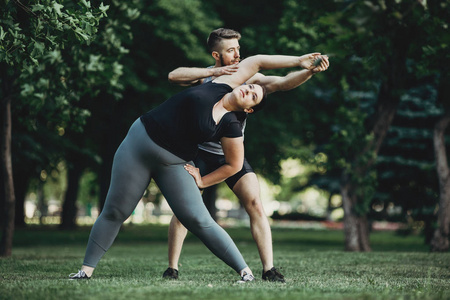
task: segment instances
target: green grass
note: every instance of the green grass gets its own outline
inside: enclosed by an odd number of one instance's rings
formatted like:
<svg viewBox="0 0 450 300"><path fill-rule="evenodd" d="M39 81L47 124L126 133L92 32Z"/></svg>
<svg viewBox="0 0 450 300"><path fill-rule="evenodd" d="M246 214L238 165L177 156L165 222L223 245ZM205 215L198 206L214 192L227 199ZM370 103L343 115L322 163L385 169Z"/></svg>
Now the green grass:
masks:
<svg viewBox="0 0 450 300"><path fill-rule="evenodd" d="M290 299L450 299L450 253L439 254L429 253L420 236L400 237L391 232L376 232L371 235L372 253L351 253L343 251L343 232L331 231L273 228L275 265L281 268L287 279L287 285L260 281L242 285L235 284L238 277L231 269L213 255L193 236L187 237L181 258L180 277L179 281L168 281L160 278L167 265L167 226L146 225L142 226L127 226L121 232L110 250L101 261L91 281L70 281L66 279L69 273L76 272L81 265L90 228L85 228L75 231L58 231L54 229L34 227L16 231L13 257L0 260L0 299L201 299ZM228 228L227 230L236 242L254 273L260 277L261 267L256 247L247 228Z"/></svg>

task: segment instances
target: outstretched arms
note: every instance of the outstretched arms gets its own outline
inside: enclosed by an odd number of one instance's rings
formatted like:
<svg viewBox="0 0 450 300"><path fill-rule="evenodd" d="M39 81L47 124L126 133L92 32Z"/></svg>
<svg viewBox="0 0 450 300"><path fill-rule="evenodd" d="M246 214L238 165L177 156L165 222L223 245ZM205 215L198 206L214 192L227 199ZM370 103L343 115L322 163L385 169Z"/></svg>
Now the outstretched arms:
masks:
<svg viewBox="0 0 450 300"><path fill-rule="evenodd" d="M322 60L319 65L315 66L313 69L307 70L306 69L292 72L287 75L283 77L279 76L266 76L260 73L255 74L254 76L247 81L247 83L259 84L265 87L268 94L278 91L285 91L293 89L297 87L305 82L311 78L313 74L327 70L329 66L328 56L319 56Z"/></svg>
<svg viewBox="0 0 450 300"><path fill-rule="evenodd" d="M214 80L214 82L221 83L225 83L234 88L242 84L248 80L261 70L270 69L301 67L310 70L315 69L314 62L320 57L320 53L311 53L301 56L266 55L258 55L252 56L242 61L238 70L234 73L230 75L225 75Z"/></svg>
<svg viewBox="0 0 450 300"><path fill-rule="evenodd" d="M329 67L328 57L319 55L321 53L311 53L301 56L265 55L258 55L247 58L239 64L235 64L226 66L209 68L200 68L180 67L170 72L168 76L168 80L173 83L185 86L203 83L204 79L210 77L216 78L222 76L221 78L216 80L216 82L226 83L233 87L237 86L245 82L265 85L269 93L277 91L283 91L292 89L305 82L315 73L324 71ZM309 70L310 72L301 71L295 72L290 75L284 77L270 76L265 76L257 72L265 69L288 68L291 67L300 67ZM319 57L323 59L319 66L315 66L314 64ZM240 73L238 77L236 73Z"/></svg>

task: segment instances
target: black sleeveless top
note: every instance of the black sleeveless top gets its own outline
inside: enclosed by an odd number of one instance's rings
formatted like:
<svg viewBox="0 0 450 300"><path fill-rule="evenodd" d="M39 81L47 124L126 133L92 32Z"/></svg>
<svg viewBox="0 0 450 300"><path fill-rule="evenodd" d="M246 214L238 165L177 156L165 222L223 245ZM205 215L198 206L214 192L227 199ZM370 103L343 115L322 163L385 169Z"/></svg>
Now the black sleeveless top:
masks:
<svg viewBox="0 0 450 300"><path fill-rule="evenodd" d="M223 137L236 138L242 136L242 125L238 119L241 113L227 112L216 126L212 113L214 105L227 93L232 91L232 88L226 84L209 82L198 86L192 87L181 92L170 98L157 107L141 116L140 118L143 123L148 134L155 143L181 158L187 161L193 160L197 153L198 147L197 145L206 141L218 141Z"/></svg>

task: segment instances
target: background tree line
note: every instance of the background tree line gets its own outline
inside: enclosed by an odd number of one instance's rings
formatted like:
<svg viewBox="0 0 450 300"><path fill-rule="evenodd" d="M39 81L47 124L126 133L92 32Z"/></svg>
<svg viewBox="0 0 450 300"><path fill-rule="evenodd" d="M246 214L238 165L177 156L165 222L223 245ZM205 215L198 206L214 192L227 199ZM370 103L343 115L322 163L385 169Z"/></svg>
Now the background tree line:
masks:
<svg viewBox="0 0 450 300"><path fill-rule="evenodd" d="M76 205L80 179L85 170L95 173L101 201L106 197L113 154L133 120L181 89L168 83L167 74L178 66L207 66L213 63L206 48L206 38L211 30L222 26L241 31L241 56L246 57L257 53L296 55L318 51L330 55L331 68L295 90L271 96L267 110L250 117L246 132L246 156L257 172L276 183L280 178L280 161L292 157L316 166L316 171L306 183L302 180L293 188L300 189L313 185L343 197L345 246L349 251L369 251L370 220L385 217L389 203L402 206L404 218L426 221L432 250L448 251L450 197L445 130L450 118L447 107L449 99L449 39L450 1L330 1L325 5L316 1L236 1L176 0L87 2L83 0L76 5L71 1L5 1L0 25L2 124L12 124L11 155L13 175L4 167L1 183L3 220L11 220L11 203L15 203L15 226L24 226L24 199L29 187L40 188L43 174L52 173L63 160L68 178L62 215L62 228L75 226ZM8 142L5 138L2 147L2 165L7 166ZM11 108L11 119L6 115L8 102ZM58 24L67 9L69 17ZM284 75L286 69L270 73ZM5 221L2 243L7 235Z"/></svg>

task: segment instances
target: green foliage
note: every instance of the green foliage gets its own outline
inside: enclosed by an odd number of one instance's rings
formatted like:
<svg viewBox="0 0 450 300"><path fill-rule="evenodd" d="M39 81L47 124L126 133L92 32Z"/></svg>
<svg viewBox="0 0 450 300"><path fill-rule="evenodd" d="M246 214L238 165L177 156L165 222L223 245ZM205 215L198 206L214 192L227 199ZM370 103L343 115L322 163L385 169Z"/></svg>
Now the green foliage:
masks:
<svg viewBox="0 0 450 300"><path fill-rule="evenodd" d="M101 4L99 8L90 8L90 2L84 1L77 4L72 1L50 1L46 0L23 4L19 1L5 1L0 14L0 79L1 85L0 98L12 98L13 139L12 154L15 174L21 176L16 179L28 183L33 175L37 178L43 169L49 172L57 167L62 155L62 151L70 142L61 140L60 136L64 134L65 124L69 124L74 128L80 128L89 114L87 110L73 105L79 100L81 92L71 84L79 79L70 77L70 69L67 63L74 58L66 56L70 49L81 49L93 41L101 19L106 16L107 7Z"/></svg>
<svg viewBox="0 0 450 300"><path fill-rule="evenodd" d="M258 53L298 55L318 51L329 55L331 63L329 71L314 76L309 82L292 91L270 95L267 110L249 117L246 135L246 156L257 172L277 183L280 179L280 161L293 157L316 166L307 183L304 177L295 179L289 185L296 190L313 183L335 194L343 171L351 177L361 201L357 208L361 214L369 210L371 199L386 199L401 203L409 184L418 180L396 184L396 177L406 178L400 170L422 170L426 175L426 186L420 194L434 199L437 188L431 175L431 161L408 157L405 148L417 149L430 126L404 127L397 124L389 134L386 151L392 145L396 154L382 152L378 158L367 146L375 138L370 126L377 109L381 89L392 80L405 80L405 87L391 92L395 95L406 95L406 89L419 86L418 82L426 79L432 91L436 91L438 82L447 82L450 50L448 30L450 1L333 1L329 2L284 0L280 2L265 0L238 1L173 0L167 1L110 1L107 6L97 2L50 1L46 0L22 7L18 1L6 1L0 17L0 60L3 74L0 80L12 88L0 90L0 97L13 93L15 161L22 169L51 170L62 159L75 152L88 159L71 162L66 165L82 162L92 167L110 161L114 152L133 120L183 88L167 83L167 73L179 66L207 66L214 63L206 47L206 38L212 29L223 26L242 31L241 52L243 57ZM431 119L443 111L424 92L416 101L425 101L420 109ZM363 175L355 172L376 158L382 165L364 170ZM407 76L390 76L400 68L407 68ZM402 47L409 47L403 58L395 55ZM292 70L281 70L265 74L285 75ZM401 108L399 114L413 114L417 111ZM318 153L325 153L326 162L317 158ZM396 169L384 169L387 164ZM426 110L433 106L437 111ZM414 201L421 205L417 196Z"/></svg>
<svg viewBox="0 0 450 300"><path fill-rule="evenodd" d="M149 8L151 12L151 16L145 15L143 19L152 29L152 34L164 41L172 43L183 52L188 61L192 61L204 64L211 60L209 54L205 50L206 38L198 33L204 34L211 31L211 28L215 28L219 26L220 22L210 16L213 12L207 11L204 6L207 4L197 0L156 0Z"/></svg>
<svg viewBox="0 0 450 300"><path fill-rule="evenodd" d="M403 96L393 125L389 131L384 145L377 160L377 169L379 176L379 186L374 201L387 209L390 203L401 206L403 210L416 220L431 220L438 197L438 181L436 173L433 146L433 130L436 120L442 113L442 109L437 100L437 92L434 84L427 83L422 86L415 87Z"/></svg>
<svg viewBox="0 0 450 300"><path fill-rule="evenodd" d="M417 44L421 44L427 27L418 27L425 24L430 17L426 7L417 2L399 1L394 2L362 1L335 3L330 8L322 7L316 23L296 17L305 14L318 4L287 1L290 11L286 14L285 29L291 36L297 30L298 39L304 44L318 43L330 56L331 66L325 75L334 91L333 101L337 101L337 108L329 111L332 122L323 124L330 127L327 138L321 141L316 139L319 151L324 151L328 157L327 173L333 177L337 170L348 175L353 185L359 202L354 209L360 214L367 213L378 186L378 178L375 167L370 167L377 158L371 145L375 137L371 131L371 123L377 111L375 106L380 99L380 88L384 85L392 85L393 81L401 80L400 76L389 76L400 69L405 58L396 56L399 50L410 45L408 38L412 35ZM293 40L285 38L286 48L296 49ZM413 45L403 54L416 58ZM393 90L391 95L404 94L404 90ZM303 22L311 22L300 26L296 18ZM409 68L410 76L414 76L415 71ZM320 33L315 35L311 33L311 28Z"/></svg>
<svg viewBox="0 0 450 300"><path fill-rule="evenodd" d="M6 77L0 78L9 88L13 101L12 111L14 123L13 142L13 156L15 168L19 170L30 168L38 174L44 169L49 172L65 157L67 152L77 151L91 159L96 159L95 154L91 149L84 147L74 139L68 137L71 133L83 131L91 114L90 106L85 103L85 99L91 100L102 91L112 95L113 100L120 98L124 87L119 80L123 73L121 58L129 52L123 45L131 39L130 25L139 15L134 2L122 3L114 0L107 7L101 3L94 5L87 1L83 1L76 5L72 2L41 1L29 7L10 2L5 14L9 13L3 24L13 24L17 31L23 33L19 43L31 45L20 48L12 48L8 39L2 40L2 47L11 49L1 54L6 55L5 62L14 62L13 68L10 67ZM110 17L105 19L107 9ZM23 66L22 70L16 69L17 66Z"/></svg>
<svg viewBox="0 0 450 300"><path fill-rule="evenodd" d="M210 32L214 28L220 27L221 23L214 11L209 10L209 3L199 0L183 1L179 0L161 1L151 1L151 4L141 3L137 6L140 12L140 16L132 26L131 30L135 38L130 45L130 53L125 70L124 84L131 89L126 97L138 97L137 102L141 102L142 106L137 105L133 118L160 103L183 88L168 85L168 73L179 66L191 66L204 67L211 65L214 61L208 52L206 45L206 40Z"/></svg>
<svg viewBox="0 0 450 300"><path fill-rule="evenodd" d="M106 15L107 7L101 5L99 9L91 10L90 3L84 0L80 2L78 7L74 6L72 2L67 2L66 7L54 0L43 0L35 2L28 7L17 1L6 1L6 6L2 10L2 14L0 20L0 48L3 50L0 53L0 62L5 62L9 65L24 70L28 70L30 65L38 65L41 61L45 60L45 53L57 49L64 48L65 45L76 40L88 43L92 40L96 32L100 19Z"/></svg>
<svg viewBox="0 0 450 300"><path fill-rule="evenodd" d="M38 1L28 7L16 1L8 1L0 19L0 25L5 33L0 41L1 52L0 57L0 63L8 65L8 70L0 80L11 90L11 95L14 99L13 108L19 111L26 111L30 112L24 119L24 114L18 114L20 121L30 130L37 130L36 120L39 114L54 128L63 121L74 125L82 123L90 112L70 105L79 99L79 91L74 92L70 88L70 70L64 55L65 49L69 47L78 48L77 42L89 43L93 40L101 18L105 16L107 7L102 5L99 9L91 9L89 2L83 1L78 7L69 2L65 6L55 1Z"/></svg>

